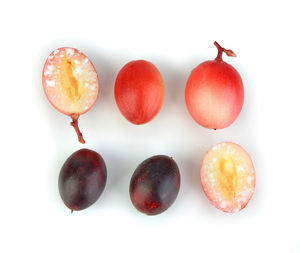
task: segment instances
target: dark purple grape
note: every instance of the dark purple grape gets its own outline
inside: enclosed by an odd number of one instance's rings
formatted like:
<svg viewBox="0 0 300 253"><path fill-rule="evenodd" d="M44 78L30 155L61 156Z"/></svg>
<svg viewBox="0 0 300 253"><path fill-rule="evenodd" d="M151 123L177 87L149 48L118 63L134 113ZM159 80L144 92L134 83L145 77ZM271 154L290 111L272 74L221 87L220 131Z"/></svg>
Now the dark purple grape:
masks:
<svg viewBox="0 0 300 253"><path fill-rule="evenodd" d="M107 173L106 167L104 161L100 155L96 152L88 149L82 149L75 152L67 159L62 168L60 172L59 179L59 189L60 195L62 199L66 206L72 210L82 210L88 207L98 200L106 185Z"/></svg>
<svg viewBox="0 0 300 253"><path fill-rule="evenodd" d="M175 161L170 157L162 155L157 155L147 159L139 165L132 176L130 183L130 195L133 205L140 211L148 215L155 215L161 213L170 207L175 200L178 194L180 186L180 174L179 169Z"/></svg>

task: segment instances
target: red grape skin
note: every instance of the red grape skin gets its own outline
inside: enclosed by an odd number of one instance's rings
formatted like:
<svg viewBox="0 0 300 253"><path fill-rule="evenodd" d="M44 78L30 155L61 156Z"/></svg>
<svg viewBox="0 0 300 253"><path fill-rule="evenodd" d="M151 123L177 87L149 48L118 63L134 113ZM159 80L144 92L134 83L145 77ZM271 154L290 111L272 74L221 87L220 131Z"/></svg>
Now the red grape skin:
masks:
<svg viewBox="0 0 300 253"><path fill-rule="evenodd" d="M125 118L133 124L143 124L152 120L158 113L162 106L164 95L164 85L162 77L158 69L150 62L142 60L136 60L128 63L121 69L116 79L115 86L115 99L119 109Z"/></svg>
<svg viewBox="0 0 300 253"><path fill-rule="evenodd" d="M218 55L216 59L212 61L206 61L198 65L191 73L187 82L185 93L186 104L189 112L195 121L204 127L212 129L221 129L227 127L233 123L241 112L244 100L244 89L242 80L236 69L222 60L222 53L224 52L230 56L236 56L231 50L227 50L219 46L219 44L214 42L218 49Z"/></svg>
<svg viewBox="0 0 300 253"><path fill-rule="evenodd" d="M104 161L100 155L96 152L88 149L82 149L73 153L66 161L62 167L59 176L59 189L60 195L63 201L68 208L72 210L82 210L88 207L98 200L106 185L107 173L106 167Z"/></svg>
<svg viewBox="0 0 300 253"><path fill-rule="evenodd" d="M156 215L161 213L168 209L174 202L178 194L180 186L180 174L179 169L175 161L170 157L162 155L157 155L147 159L139 165L132 176L130 183L130 195L132 203L139 211L148 215Z"/></svg>

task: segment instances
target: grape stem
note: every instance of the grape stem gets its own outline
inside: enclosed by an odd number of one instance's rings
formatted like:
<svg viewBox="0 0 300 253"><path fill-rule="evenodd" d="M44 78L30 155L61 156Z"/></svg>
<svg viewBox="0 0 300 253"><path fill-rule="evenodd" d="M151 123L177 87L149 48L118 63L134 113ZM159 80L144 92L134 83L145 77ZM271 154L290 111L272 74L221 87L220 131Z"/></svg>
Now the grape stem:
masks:
<svg viewBox="0 0 300 253"><path fill-rule="evenodd" d="M215 41L214 44L217 48L218 50L218 54L216 58L214 59L217 61L223 61L222 56L223 52L225 52L227 56L234 57L236 57L236 55L233 51L229 49L225 49L222 47Z"/></svg>
<svg viewBox="0 0 300 253"><path fill-rule="evenodd" d="M72 122L70 123L74 128L78 137L78 141L83 144L85 144L85 141L82 134L79 129L78 124L78 122L79 114L71 114L71 116Z"/></svg>

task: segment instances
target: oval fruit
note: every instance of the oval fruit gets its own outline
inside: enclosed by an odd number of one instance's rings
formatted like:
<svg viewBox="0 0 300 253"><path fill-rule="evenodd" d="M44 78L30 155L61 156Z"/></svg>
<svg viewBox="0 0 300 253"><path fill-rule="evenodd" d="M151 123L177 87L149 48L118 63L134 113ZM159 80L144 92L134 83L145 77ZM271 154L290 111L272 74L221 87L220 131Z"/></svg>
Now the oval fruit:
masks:
<svg viewBox="0 0 300 253"><path fill-rule="evenodd" d="M149 158L142 162L137 168L132 176L130 183L130 194L131 200L136 209L148 215L154 215L162 213L170 207L175 200L178 194L180 186L180 174L179 169L175 161L170 157L162 155L158 155Z"/></svg>
<svg viewBox="0 0 300 253"><path fill-rule="evenodd" d="M150 62L142 60L138 60L136 61L132 61L126 64L120 71L115 82L115 98L119 109L125 118L132 123L137 124L143 124L148 122L154 118L159 111L162 105L164 96L164 85L162 77L158 69Z"/></svg>
<svg viewBox="0 0 300 253"><path fill-rule="evenodd" d="M73 153L66 161L61 169L59 177L59 189L60 195L63 201L68 208L72 210L82 210L88 207L94 203L99 198L105 187L106 183L107 176L107 172L106 167L104 161L100 155L96 152L88 149L82 149Z"/></svg>
<svg viewBox="0 0 300 253"><path fill-rule="evenodd" d="M186 85L185 96L187 108L195 121L204 127L214 129L219 129L226 128L234 122L240 113L244 102L244 91L242 79L236 69L222 60L222 53L224 52L229 56L236 56L231 50L227 50L219 46L218 42L214 42L218 50L218 55L214 61L206 61L197 66L190 75Z"/></svg>
<svg viewBox="0 0 300 253"><path fill-rule="evenodd" d="M211 148L206 154L203 160L201 168L201 180L202 186L207 197L214 206L225 212L237 212L244 208L252 197L255 187L255 170L251 159L247 152L243 148L236 144L228 142L218 144Z"/></svg>
<svg viewBox="0 0 300 253"><path fill-rule="evenodd" d="M44 66L42 78L43 88L47 98L52 105L59 111L71 117L73 121L72 121L71 125L75 128L78 138L81 143L85 143L81 133L78 127L78 117L89 110L94 104L98 96L99 86L99 80L95 68L89 59L81 52L76 49L68 47L55 49L48 57Z"/></svg>

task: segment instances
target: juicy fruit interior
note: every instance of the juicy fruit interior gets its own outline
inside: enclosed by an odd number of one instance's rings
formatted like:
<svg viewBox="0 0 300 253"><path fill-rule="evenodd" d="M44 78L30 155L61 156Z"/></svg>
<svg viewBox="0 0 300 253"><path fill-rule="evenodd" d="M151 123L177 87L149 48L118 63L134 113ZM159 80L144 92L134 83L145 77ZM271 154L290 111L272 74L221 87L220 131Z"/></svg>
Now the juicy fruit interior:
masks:
<svg viewBox="0 0 300 253"><path fill-rule="evenodd" d="M96 101L98 95L99 83L97 74L92 64L87 57L76 49L70 48L61 48L53 51L48 57L44 67L43 76L43 86L48 99L55 108L66 115L78 114L82 114L88 111Z"/></svg>
<svg viewBox="0 0 300 253"><path fill-rule="evenodd" d="M236 166L231 156L225 154L220 154L220 156L214 168L215 172L215 176L216 184L219 188L221 192L224 197L225 198L231 201L233 201L236 195L237 189L238 179L238 175L237 171Z"/></svg>
<svg viewBox="0 0 300 253"><path fill-rule="evenodd" d="M60 68L60 83L63 88L67 93L70 99L70 100L74 101L79 100L82 94L82 88L80 83L76 78L74 75L73 70L72 62L65 57L63 57L62 60Z"/></svg>
<svg viewBox="0 0 300 253"><path fill-rule="evenodd" d="M255 185L255 171L251 159L246 151L238 145L233 143L221 143L216 145L206 154L201 167L201 181L205 194L214 206L226 212L237 212L246 206L254 191Z"/></svg>

